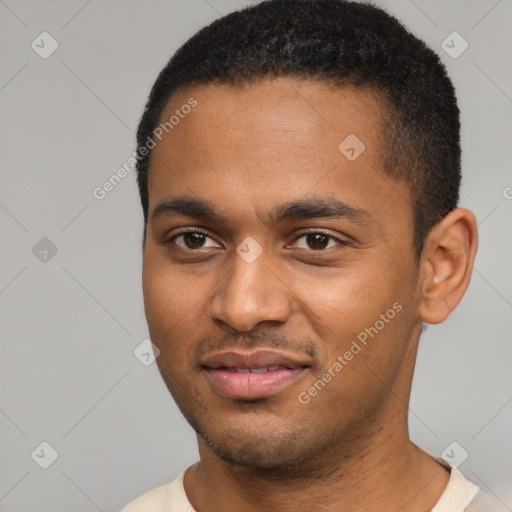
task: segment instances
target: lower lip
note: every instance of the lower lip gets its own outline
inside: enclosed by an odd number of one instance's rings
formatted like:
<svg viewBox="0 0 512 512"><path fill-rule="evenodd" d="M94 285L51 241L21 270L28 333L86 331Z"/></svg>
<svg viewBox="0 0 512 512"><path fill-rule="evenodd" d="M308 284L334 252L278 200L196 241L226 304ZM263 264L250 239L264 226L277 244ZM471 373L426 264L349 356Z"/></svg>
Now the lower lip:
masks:
<svg viewBox="0 0 512 512"><path fill-rule="evenodd" d="M306 369L301 367L292 369L282 369L270 372L258 373L245 373L241 374L223 369L206 369L206 373L214 389L219 393L229 398L240 399L256 399L268 397L277 393L289 386L299 379Z"/></svg>

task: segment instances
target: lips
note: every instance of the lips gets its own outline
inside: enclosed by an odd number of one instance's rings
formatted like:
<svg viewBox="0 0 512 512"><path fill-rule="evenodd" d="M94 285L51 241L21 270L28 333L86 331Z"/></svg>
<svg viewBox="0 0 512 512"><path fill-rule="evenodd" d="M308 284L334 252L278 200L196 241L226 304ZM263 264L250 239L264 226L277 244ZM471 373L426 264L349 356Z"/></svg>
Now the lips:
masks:
<svg viewBox="0 0 512 512"><path fill-rule="evenodd" d="M298 359L296 356L269 350L259 350L251 352L243 352L232 350L208 356L203 362L203 368L210 384L217 393L229 398L250 400L272 396L283 390L298 380L310 366L307 361Z"/></svg>

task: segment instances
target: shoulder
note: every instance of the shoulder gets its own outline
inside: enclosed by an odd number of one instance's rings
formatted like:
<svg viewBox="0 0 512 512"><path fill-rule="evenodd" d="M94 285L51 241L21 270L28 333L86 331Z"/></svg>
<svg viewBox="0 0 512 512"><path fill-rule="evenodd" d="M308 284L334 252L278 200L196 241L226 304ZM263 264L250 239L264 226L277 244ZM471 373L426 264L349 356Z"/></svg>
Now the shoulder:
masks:
<svg viewBox="0 0 512 512"><path fill-rule="evenodd" d="M136 499L128 504L121 512L167 512L169 503L168 502L169 489L170 483L153 489L146 493L140 496Z"/></svg>
<svg viewBox="0 0 512 512"><path fill-rule="evenodd" d="M465 510L465 512L506 512L509 510L504 504L500 502L489 494L480 490L475 496L468 506Z"/></svg>
<svg viewBox="0 0 512 512"><path fill-rule="evenodd" d="M478 486L466 479L460 471L448 462L437 457L432 457L450 472L450 478L447 487L431 512L505 512L509 510L500 503L493 497L480 489Z"/></svg>
<svg viewBox="0 0 512 512"><path fill-rule="evenodd" d="M183 485L183 479L186 469L174 480L168 484L155 488L137 498L120 511L123 512L180 512L184 511L188 512L193 510L186 496Z"/></svg>

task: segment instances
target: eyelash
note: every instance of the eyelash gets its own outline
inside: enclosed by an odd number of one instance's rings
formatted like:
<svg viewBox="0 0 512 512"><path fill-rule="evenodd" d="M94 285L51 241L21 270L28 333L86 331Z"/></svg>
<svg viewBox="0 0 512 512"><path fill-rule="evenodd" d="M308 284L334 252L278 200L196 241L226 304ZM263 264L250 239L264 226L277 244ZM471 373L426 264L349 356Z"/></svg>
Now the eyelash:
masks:
<svg viewBox="0 0 512 512"><path fill-rule="evenodd" d="M315 234L321 234L325 236L330 240L333 240L337 242L337 247L342 247L348 245L348 242L340 239L330 234L320 230L312 230L299 234L294 241L295 243L304 236ZM215 240L208 232L198 228L194 228L177 233L164 242L164 245L168 245L175 244L175 239L186 234L199 234ZM314 255L320 255L334 248L330 247L326 249L300 249L306 251ZM180 249L189 252L195 252L204 248L195 249L185 248L177 246Z"/></svg>

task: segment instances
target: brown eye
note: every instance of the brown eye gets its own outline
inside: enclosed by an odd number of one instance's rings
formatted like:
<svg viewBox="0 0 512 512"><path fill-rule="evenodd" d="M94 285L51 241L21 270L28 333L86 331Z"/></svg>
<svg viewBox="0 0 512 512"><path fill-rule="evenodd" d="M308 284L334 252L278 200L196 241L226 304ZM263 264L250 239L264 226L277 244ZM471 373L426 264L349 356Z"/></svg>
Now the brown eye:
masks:
<svg viewBox="0 0 512 512"><path fill-rule="evenodd" d="M172 242L182 249L187 249L191 250L212 247L219 247L219 245L210 237L205 233L198 231L188 231L176 235L171 238L170 242Z"/></svg>
<svg viewBox="0 0 512 512"><path fill-rule="evenodd" d="M300 248L309 250L320 251L327 249L336 245L344 245L344 242L330 235L321 232L305 233L299 237L296 242L296 246Z"/></svg>
<svg viewBox="0 0 512 512"><path fill-rule="evenodd" d="M183 235L183 240L187 248L193 249L198 248L202 246L205 240L205 235L198 233L188 233Z"/></svg>
<svg viewBox="0 0 512 512"><path fill-rule="evenodd" d="M306 236L307 243L310 248L315 250L324 249L327 247L329 241L329 237L323 234L319 233L311 234Z"/></svg>

